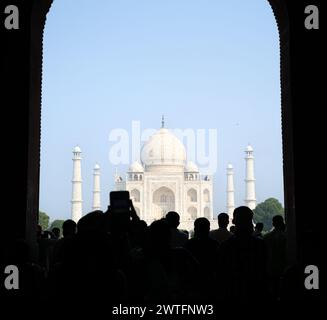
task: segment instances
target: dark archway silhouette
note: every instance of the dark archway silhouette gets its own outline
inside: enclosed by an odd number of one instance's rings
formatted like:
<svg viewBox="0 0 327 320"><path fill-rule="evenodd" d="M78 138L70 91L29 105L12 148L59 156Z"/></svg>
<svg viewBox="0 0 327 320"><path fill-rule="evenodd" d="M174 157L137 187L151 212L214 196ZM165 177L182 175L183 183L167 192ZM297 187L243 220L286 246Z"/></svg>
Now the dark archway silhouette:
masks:
<svg viewBox="0 0 327 320"><path fill-rule="evenodd" d="M36 230L38 211L39 184L40 136L42 72L42 52L43 32L47 13L51 6L52 0L32 0L20 3L20 16L21 26L20 30L15 32L1 29L3 36L3 53L5 57L2 75L5 84L3 88L4 95L10 102L10 108L7 108L8 116L3 119L16 119L18 111L20 116L16 134L18 138L12 138L8 143L7 153L12 158L19 159L20 164L7 190L16 190L18 180L22 188L15 192L16 204L15 210L7 217L9 229L8 237L25 238L32 248L36 250ZM318 132L303 133L299 118L295 118L294 105L299 104L318 105L319 94L317 93L319 80L313 77L314 68L319 66L313 48L318 48L319 39L317 35L308 34L305 30L297 31L299 25L303 26L303 12L305 4L300 1L295 4L293 0L268 0L273 10L278 27L280 44L281 110L282 125L284 198L289 248L288 255L292 263L298 258L302 260L316 249L315 243L304 246L302 240L306 238L308 232L318 234L316 223L319 212L317 205L300 196L296 198L295 181L300 179L306 168L299 163L295 166L295 155L301 151L299 146L294 144L294 131L297 135L297 139L313 137L318 136ZM297 57L299 52L304 55L310 60L311 68L301 69L306 59ZM307 197L312 199L313 192L302 186L297 189L298 194L304 191L308 191ZM313 211L311 218L312 222L305 221L304 211ZM306 114L306 121L312 120L318 115L311 113ZM305 112L297 109L297 116L302 116ZM306 175L307 182L312 182L313 177ZM3 1L2 6L10 5L10 1ZM307 166L311 166L311 162L305 162ZM22 147L16 148L21 143ZM299 208L295 214L296 207ZM300 34L298 38L296 32ZM301 41L305 42L304 46Z"/></svg>

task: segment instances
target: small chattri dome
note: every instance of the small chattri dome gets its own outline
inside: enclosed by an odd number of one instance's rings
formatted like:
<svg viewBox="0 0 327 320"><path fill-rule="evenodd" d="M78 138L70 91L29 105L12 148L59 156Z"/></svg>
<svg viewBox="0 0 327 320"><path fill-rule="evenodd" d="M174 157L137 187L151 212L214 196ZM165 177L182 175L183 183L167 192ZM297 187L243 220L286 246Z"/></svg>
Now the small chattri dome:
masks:
<svg viewBox="0 0 327 320"><path fill-rule="evenodd" d="M100 167L98 163L96 163L94 167L94 169L100 169Z"/></svg>
<svg viewBox="0 0 327 320"><path fill-rule="evenodd" d="M80 153L81 151L81 150L79 146L75 146L73 150L73 152Z"/></svg>
<svg viewBox="0 0 327 320"><path fill-rule="evenodd" d="M246 151L253 151L253 148L249 143L246 148Z"/></svg>
<svg viewBox="0 0 327 320"><path fill-rule="evenodd" d="M144 172L144 169L142 165L137 161L136 161L132 163L129 168L129 172Z"/></svg>
<svg viewBox="0 0 327 320"><path fill-rule="evenodd" d="M188 161L185 167L185 172L199 172L199 170L197 166L194 162L190 161Z"/></svg>
<svg viewBox="0 0 327 320"><path fill-rule="evenodd" d="M229 169L233 169L233 166L230 162L227 167Z"/></svg>

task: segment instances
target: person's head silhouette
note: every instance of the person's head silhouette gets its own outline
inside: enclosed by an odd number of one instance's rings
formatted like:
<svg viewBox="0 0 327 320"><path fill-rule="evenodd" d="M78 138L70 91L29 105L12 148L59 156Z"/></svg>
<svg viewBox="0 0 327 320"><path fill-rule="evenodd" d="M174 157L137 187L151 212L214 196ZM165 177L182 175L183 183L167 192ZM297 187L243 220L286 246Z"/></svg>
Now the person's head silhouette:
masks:
<svg viewBox="0 0 327 320"><path fill-rule="evenodd" d="M167 213L165 218L169 226L169 227L173 228L177 228L179 226L180 222L180 217L178 213L174 211L171 211Z"/></svg>
<svg viewBox="0 0 327 320"><path fill-rule="evenodd" d="M209 235L210 227L210 223L208 219L204 217L199 217L201 218L197 218L194 223L194 238L207 238Z"/></svg>
<svg viewBox="0 0 327 320"><path fill-rule="evenodd" d="M60 234L61 232L59 228L57 227L55 227L51 230L53 234L55 239L59 239L60 238Z"/></svg>
<svg viewBox="0 0 327 320"><path fill-rule="evenodd" d="M158 250L158 251L167 249L170 247L171 235L170 227L165 219L161 219L153 222L152 223L149 228L149 245L154 249Z"/></svg>
<svg viewBox="0 0 327 320"><path fill-rule="evenodd" d="M280 231L284 231L285 229L285 225L283 217L280 215L275 215L272 220L272 223L275 229Z"/></svg>
<svg viewBox="0 0 327 320"><path fill-rule="evenodd" d="M76 222L70 219L67 220L66 219L62 226L63 230L63 237L67 237L75 235L77 226Z"/></svg>
<svg viewBox="0 0 327 320"><path fill-rule="evenodd" d="M235 226L235 233L238 234L240 233L245 234L252 234L253 230L253 221L252 223L253 217L253 211L249 208L245 206L239 206L241 207L236 208L233 213L233 222Z"/></svg>
<svg viewBox="0 0 327 320"><path fill-rule="evenodd" d="M78 221L77 226L77 230L79 235L87 235L96 234L103 230L104 225L103 220L104 222L104 216L102 211L97 210L89 213L84 216Z"/></svg>
<svg viewBox="0 0 327 320"><path fill-rule="evenodd" d="M229 223L229 218L228 214L224 213L220 213L218 216L218 222L219 228L225 229L225 227L226 229Z"/></svg>

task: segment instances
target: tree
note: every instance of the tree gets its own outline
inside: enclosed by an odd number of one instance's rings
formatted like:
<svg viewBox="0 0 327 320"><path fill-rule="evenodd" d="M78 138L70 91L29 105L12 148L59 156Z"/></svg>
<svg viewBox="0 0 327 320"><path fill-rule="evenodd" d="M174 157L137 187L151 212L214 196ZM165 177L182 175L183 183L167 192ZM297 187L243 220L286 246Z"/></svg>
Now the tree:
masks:
<svg viewBox="0 0 327 320"><path fill-rule="evenodd" d="M60 229L62 235L62 226L65 220L54 220L51 224L49 230L51 230L56 227Z"/></svg>
<svg viewBox="0 0 327 320"><path fill-rule="evenodd" d="M254 210L253 209L254 215L254 219L255 223L260 222L264 223L264 230L267 231L271 230L272 226L272 220L273 216L278 215L282 215L284 218L284 210L281 203L276 199L274 198L268 198L263 202L258 204Z"/></svg>
<svg viewBox="0 0 327 320"><path fill-rule="evenodd" d="M49 219L50 219L48 215L44 212L40 211L39 210L38 223L42 228L42 230L47 230L49 225Z"/></svg>

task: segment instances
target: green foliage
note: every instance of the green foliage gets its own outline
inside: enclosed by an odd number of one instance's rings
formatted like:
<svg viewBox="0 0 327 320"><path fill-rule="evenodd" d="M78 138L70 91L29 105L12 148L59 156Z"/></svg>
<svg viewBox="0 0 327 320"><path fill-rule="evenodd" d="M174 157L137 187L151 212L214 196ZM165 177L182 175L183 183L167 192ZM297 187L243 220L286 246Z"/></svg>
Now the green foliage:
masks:
<svg viewBox="0 0 327 320"><path fill-rule="evenodd" d="M51 230L56 227L60 229L62 235L62 226L65 220L54 220L51 224L49 230Z"/></svg>
<svg viewBox="0 0 327 320"><path fill-rule="evenodd" d="M38 222L38 223L42 228L42 230L47 230L49 225L49 217L45 212L39 211Z"/></svg>
<svg viewBox="0 0 327 320"><path fill-rule="evenodd" d="M272 226L272 220L273 216L278 215L282 215L284 218L284 210L281 203L276 199L274 198L268 198L263 202L258 204L254 210L253 209L254 215L254 219L255 223L260 222L264 223L264 230L267 231L271 230Z"/></svg>

